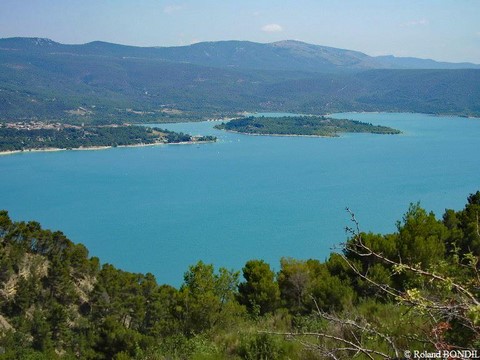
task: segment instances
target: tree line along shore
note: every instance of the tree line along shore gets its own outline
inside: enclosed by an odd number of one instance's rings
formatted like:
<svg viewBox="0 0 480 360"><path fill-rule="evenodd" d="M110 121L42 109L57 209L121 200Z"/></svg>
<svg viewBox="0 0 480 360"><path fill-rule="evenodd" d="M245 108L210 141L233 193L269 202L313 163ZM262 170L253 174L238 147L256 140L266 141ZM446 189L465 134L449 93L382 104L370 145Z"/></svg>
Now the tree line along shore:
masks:
<svg viewBox="0 0 480 360"><path fill-rule="evenodd" d="M117 124L89 126L32 121L30 122L8 123L0 124L0 154L9 154L26 151L50 151L76 149L81 150L90 150L126 146L141 146L162 144L202 142L217 141L215 136L194 136L158 128L125 124ZM374 125L358 121L343 119L336 119L320 116L258 117L251 116L240 118L235 118L227 122L214 126L217 129L253 135L306 136L335 137L342 133L400 134L400 131L384 126Z"/></svg>

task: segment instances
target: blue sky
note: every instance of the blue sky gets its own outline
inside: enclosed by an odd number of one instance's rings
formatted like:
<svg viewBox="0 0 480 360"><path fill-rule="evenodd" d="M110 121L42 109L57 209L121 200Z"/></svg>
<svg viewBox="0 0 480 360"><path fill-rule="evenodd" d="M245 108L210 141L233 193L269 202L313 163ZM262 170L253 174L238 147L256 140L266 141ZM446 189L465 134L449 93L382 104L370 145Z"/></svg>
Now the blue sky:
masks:
<svg viewBox="0 0 480 360"><path fill-rule="evenodd" d="M235 40L247 40L264 43L287 39L293 39L315 44L362 51L370 55L383 55L410 56L457 62L466 61L480 63L480 0L298 0L294 1L284 0L195 0L176 1L148 0L0 0L0 37L28 36L35 37L47 37L62 43L83 43L96 40L140 46L162 46L185 45L200 41Z"/></svg>

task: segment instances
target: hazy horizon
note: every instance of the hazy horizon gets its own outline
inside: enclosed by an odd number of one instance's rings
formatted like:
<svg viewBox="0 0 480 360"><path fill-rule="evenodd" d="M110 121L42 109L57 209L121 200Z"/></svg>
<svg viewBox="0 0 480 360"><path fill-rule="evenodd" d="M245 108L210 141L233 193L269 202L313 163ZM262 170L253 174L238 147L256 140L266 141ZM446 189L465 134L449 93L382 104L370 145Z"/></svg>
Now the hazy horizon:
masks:
<svg viewBox="0 0 480 360"><path fill-rule="evenodd" d="M0 17L0 38L31 37L48 38L64 44L82 44L94 41L102 41L124 45L143 46L181 46L201 42L233 40L267 43L289 39L324 46L359 51L372 56L389 55L430 59L438 61L480 63L480 26L477 19L480 12L480 2L472 0L453 1L449 0L434 0L396 2L392 1L370 0L359 2L348 0L340 2L304 0L282 2L281 6L271 0L260 2L245 0L240 3L230 0L219 2L208 0L199 3L192 0L178 1L145 0L140 3L126 0L83 1L71 0L62 2L25 0L21 2L14 0L4 0Z"/></svg>
<svg viewBox="0 0 480 360"><path fill-rule="evenodd" d="M305 43L310 45L335 48L337 47L327 46L319 44L306 43L300 40L289 39L285 39L276 41L268 42L259 42L248 40L228 40L230 39L211 41L202 41L194 43L187 45L178 45L164 46L160 45L152 46L143 46L111 42L102 40L93 40L88 42L82 43L64 43L51 38L33 37L9 37L12 38L21 38L40 39L44 39L49 40L65 45L83 45L94 42L100 42L123 46L127 46L151 48L174 47L178 47L189 46L202 43L221 42L229 42L233 41L244 42L249 42L263 44L268 44L285 41L297 41ZM468 61L445 61L437 59L427 58L418 57L405 55L406 56L396 56L392 54L374 55L369 54L358 50L341 48L337 48L341 50L355 51L360 52L372 57L379 56L394 56L398 58L412 58L426 60L431 60L439 62L458 63L469 63L475 65L480 65L480 61L476 63ZM8 38L0 38L1 39L10 39Z"/></svg>

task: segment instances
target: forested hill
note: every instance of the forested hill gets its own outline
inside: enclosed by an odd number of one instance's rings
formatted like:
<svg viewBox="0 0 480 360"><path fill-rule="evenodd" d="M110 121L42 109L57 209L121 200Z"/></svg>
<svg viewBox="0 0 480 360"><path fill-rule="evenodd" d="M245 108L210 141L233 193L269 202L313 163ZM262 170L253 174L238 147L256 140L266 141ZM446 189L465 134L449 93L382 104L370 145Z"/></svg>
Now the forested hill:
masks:
<svg viewBox="0 0 480 360"><path fill-rule="evenodd" d="M258 43L247 41L227 41L203 42L185 46L161 47L145 47L129 46L98 41L85 44L73 45L60 44L49 39L39 38L7 38L0 40L0 48L7 50L32 52L37 54L46 53L67 54L81 56L93 56L146 59L161 61L180 62L212 67L266 70L315 72L331 72L378 69L480 69L480 64L439 62L430 59L406 58L391 56L383 56L373 57L358 51L337 48L310 44L299 41L287 40L270 43Z"/></svg>
<svg viewBox="0 0 480 360"><path fill-rule="evenodd" d="M98 258L90 257L86 248L69 240L59 231L43 230L38 222L13 222L6 211L0 211L0 359L266 359L399 359L407 351L453 351L444 357L463 358L457 354L471 354L480 345L480 283L478 272L480 249L480 191L469 196L465 208L459 211L446 210L441 221L418 205L412 204L392 234L360 233L355 216L351 216L350 238L339 253L332 253L326 261L281 259L279 273L272 272L270 265L261 260L248 260L241 273L199 262L186 270L181 288L158 284L153 274L136 274L122 271L109 264L101 264Z"/></svg>
<svg viewBox="0 0 480 360"><path fill-rule="evenodd" d="M323 116L267 117L261 116L257 117L251 116L250 117L238 118L215 126L215 128L230 131L238 132L246 134L265 135L302 136L314 136L335 137L343 133L362 133L385 134L399 134L400 131L389 127L371 124L358 121L343 119L334 119Z"/></svg>
<svg viewBox="0 0 480 360"><path fill-rule="evenodd" d="M200 120L205 118L230 116L242 111L282 111L315 114L349 111L388 111L480 116L480 71L473 65L444 66L438 63L427 62L432 69L412 69L403 65L396 69L378 64L376 59L361 53L294 42L263 44L235 42L204 43L178 48L143 48L96 42L83 45L64 45L45 39L13 38L0 40L0 121L51 120L80 124L85 123L162 122ZM409 62L422 68L420 61Z"/></svg>

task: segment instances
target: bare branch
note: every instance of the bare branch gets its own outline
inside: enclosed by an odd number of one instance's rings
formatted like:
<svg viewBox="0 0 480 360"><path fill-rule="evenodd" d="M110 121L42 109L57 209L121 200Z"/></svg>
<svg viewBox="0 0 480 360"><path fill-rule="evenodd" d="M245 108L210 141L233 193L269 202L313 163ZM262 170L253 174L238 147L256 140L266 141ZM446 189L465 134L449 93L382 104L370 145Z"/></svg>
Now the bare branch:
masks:
<svg viewBox="0 0 480 360"><path fill-rule="evenodd" d="M310 336L334 340L349 346L349 347L340 348L336 348L336 350L343 351L357 351L362 353L372 360L374 359L372 354L381 356L386 359L392 359L389 355L377 350L369 349L364 347L360 344L357 344L341 337L325 333L319 332L303 332L299 333L287 332L279 332L261 331L261 333L265 333L286 336L290 336L294 338L301 336Z"/></svg>
<svg viewBox="0 0 480 360"><path fill-rule="evenodd" d="M319 312L319 315L323 318L329 321L343 325L347 325L355 328L363 333L368 333L376 335L381 338L388 343L394 352L396 357L400 356L399 355L399 351L390 337L378 331L367 322L366 325L361 325L354 321L350 319L341 319L337 317L328 314L324 312ZM356 336L353 332L352 335Z"/></svg>
<svg viewBox="0 0 480 360"><path fill-rule="evenodd" d="M411 265L389 259L381 254L374 251L369 247L364 244L362 238L358 223L353 213L347 207L347 212L351 213L351 219L356 225L356 229L352 232L355 242L353 245L345 244L345 249L350 251L361 257L367 257L371 256L383 262L392 266L399 266L416 274L451 285L455 289L469 298L474 305L480 305L480 303L474 295L462 285L451 281L451 279L442 276L419 268ZM345 256L342 256L344 259L355 272L360 275L358 269L354 268ZM357 248L364 250L366 252L360 252ZM364 279L368 281L367 277L361 275Z"/></svg>

